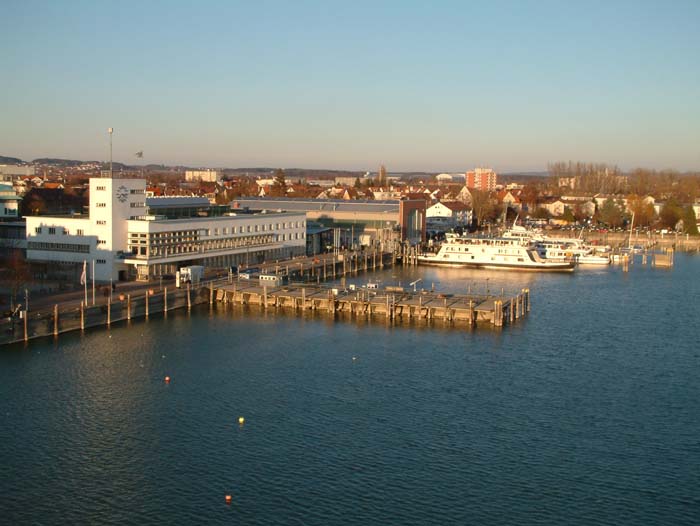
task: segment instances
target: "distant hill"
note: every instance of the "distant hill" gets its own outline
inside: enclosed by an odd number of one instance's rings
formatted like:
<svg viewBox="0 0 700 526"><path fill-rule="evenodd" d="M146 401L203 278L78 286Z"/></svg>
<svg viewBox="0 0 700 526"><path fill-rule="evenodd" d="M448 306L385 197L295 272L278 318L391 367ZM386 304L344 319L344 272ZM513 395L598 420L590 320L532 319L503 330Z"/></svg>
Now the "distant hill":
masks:
<svg viewBox="0 0 700 526"><path fill-rule="evenodd" d="M21 159L12 157L0 156L0 164L8 164L12 165L21 164L25 163Z"/></svg>
<svg viewBox="0 0 700 526"><path fill-rule="evenodd" d="M95 162L93 161L72 160L68 159L44 158L33 159L32 163L36 164L47 165L62 167L72 167L79 166L88 162Z"/></svg>

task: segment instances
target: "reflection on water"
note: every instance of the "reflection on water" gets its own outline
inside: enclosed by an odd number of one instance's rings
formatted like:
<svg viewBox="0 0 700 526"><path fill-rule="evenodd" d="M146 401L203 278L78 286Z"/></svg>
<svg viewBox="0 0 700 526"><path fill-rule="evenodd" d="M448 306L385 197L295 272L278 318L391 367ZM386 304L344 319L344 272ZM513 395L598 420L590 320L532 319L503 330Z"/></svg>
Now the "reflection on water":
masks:
<svg viewBox="0 0 700 526"><path fill-rule="evenodd" d="M530 524L536 522L563 524L693 524L697 519L700 454L700 394L697 331L700 260L680 254L672 271L634 266L628 275L615 268L582 270L571 275L412 267L388 269L371 277L389 285L421 280L416 286L463 293L469 290L514 293L527 286L532 292L532 315L500 332L403 323L395 326L380 318L335 321L323 313L261 313L253 309L208 306L141 321L6 349L0 352L1 523L58 523L432 524ZM370 276L360 274L346 283L365 284ZM234 494L233 506L224 505L224 494Z"/></svg>

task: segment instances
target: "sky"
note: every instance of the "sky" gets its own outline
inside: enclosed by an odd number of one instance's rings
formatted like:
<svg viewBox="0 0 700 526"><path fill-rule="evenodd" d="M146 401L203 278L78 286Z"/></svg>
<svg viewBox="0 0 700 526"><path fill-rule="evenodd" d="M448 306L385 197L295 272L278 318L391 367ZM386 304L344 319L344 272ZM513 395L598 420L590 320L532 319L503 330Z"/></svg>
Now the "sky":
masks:
<svg viewBox="0 0 700 526"><path fill-rule="evenodd" d="M553 161L607 162L628 169L639 167L700 171L700 1L545 1L288 1L64 1L0 0L0 154L30 160L39 156L103 161L109 158L108 127L113 127L113 160L133 164L158 163L208 167L292 167L375 170L383 163L391 171L462 171L485 165L501 171L542 170ZM143 149L143 160L133 155Z"/></svg>

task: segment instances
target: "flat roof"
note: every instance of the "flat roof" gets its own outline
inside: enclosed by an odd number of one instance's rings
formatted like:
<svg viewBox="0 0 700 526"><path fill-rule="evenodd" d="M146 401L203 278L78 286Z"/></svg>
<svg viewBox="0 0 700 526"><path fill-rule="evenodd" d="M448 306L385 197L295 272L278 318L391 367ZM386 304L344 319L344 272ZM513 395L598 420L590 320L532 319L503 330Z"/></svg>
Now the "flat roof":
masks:
<svg viewBox="0 0 700 526"><path fill-rule="evenodd" d="M165 197L146 197L145 203L147 207L153 208L166 207L185 207L206 206L210 206L211 204L208 198L204 197L187 197L167 196Z"/></svg>
<svg viewBox="0 0 700 526"><path fill-rule="evenodd" d="M277 209L292 211L298 211L359 212L391 212L396 213L399 209L401 200L352 200L328 199L266 198L258 198L248 197L234 200L231 204L240 208Z"/></svg>

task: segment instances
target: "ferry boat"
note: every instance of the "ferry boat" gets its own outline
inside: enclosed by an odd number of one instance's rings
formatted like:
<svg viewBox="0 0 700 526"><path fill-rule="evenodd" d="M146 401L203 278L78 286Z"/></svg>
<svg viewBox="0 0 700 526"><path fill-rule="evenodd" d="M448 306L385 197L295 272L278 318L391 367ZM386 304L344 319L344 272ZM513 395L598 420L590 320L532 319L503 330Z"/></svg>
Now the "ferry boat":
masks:
<svg viewBox="0 0 700 526"><path fill-rule="evenodd" d="M609 247L594 247L587 244L580 238L558 238L547 236L537 231L532 231L520 226L515 225L502 235L506 238L518 239L525 244L533 244L539 255L543 258L554 260L568 260L573 258L576 263L586 265L610 265L610 258L608 253Z"/></svg>
<svg viewBox="0 0 700 526"><path fill-rule="evenodd" d="M552 271L569 272L574 270L575 262L573 258L566 260L553 260L541 257L533 245L524 243L521 239L500 237L493 238L449 235L436 254L424 253L417 256L418 264L469 267L537 271Z"/></svg>

